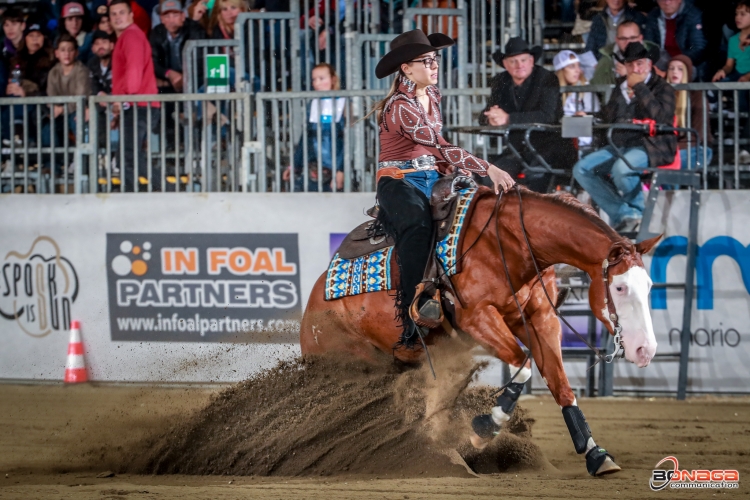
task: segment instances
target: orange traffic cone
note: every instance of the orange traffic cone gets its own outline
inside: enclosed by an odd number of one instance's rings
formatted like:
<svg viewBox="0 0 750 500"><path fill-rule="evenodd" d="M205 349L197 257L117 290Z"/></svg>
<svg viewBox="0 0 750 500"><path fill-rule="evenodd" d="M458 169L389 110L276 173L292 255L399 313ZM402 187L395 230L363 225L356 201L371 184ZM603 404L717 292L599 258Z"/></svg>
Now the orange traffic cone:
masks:
<svg viewBox="0 0 750 500"><path fill-rule="evenodd" d="M64 383L79 383L88 381L85 364L83 346L80 331L80 322L74 319L71 323L71 328L67 360L64 379Z"/></svg>

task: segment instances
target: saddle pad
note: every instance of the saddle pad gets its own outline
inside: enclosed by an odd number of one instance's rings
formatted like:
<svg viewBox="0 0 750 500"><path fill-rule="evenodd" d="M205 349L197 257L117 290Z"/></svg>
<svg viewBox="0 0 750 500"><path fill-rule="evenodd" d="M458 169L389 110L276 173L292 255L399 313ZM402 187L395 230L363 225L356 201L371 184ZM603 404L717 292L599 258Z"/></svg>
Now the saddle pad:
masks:
<svg viewBox="0 0 750 500"><path fill-rule="evenodd" d="M370 292L391 290L391 260L394 247L390 246L366 255L352 259L342 259L337 252L330 263L326 278L325 300L330 300Z"/></svg>
<svg viewBox="0 0 750 500"><path fill-rule="evenodd" d="M371 292L392 290L391 263L394 247L388 247L372 252L364 256L351 259L343 259L338 252L334 256L329 266L326 278L325 300L332 300L348 296ZM436 244L436 254L447 275L451 276L457 274L460 270L457 261L459 251L460 235L477 188L468 188L459 191L456 211L449 233Z"/></svg>
<svg viewBox="0 0 750 500"><path fill-rule="evenodd" d="M470 207L472 201L477 190L476 188L468 188L463 190L459 191L456 210L451 228L446 237L436 243L436 253L438 261L441 263L447 275L450 276L457 274L461 269L457 264L461 231Z"/></svg>

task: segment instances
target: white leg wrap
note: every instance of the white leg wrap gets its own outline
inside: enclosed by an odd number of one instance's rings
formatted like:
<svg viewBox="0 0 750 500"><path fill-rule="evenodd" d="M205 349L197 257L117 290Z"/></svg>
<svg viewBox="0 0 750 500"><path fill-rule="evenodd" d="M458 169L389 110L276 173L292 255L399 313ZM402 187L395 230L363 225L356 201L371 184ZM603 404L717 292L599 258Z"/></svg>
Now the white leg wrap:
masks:
<svg viewBox="0 0 750 500"><path fill-rule="evenodd" d="M504 423L510 420L510 416L504 412L500 406L494 406L491 411L492 418L495 423L500 426Z"/></svg>
<svg viewBox="0 0 750 500"><path fill-rule="evenodd" d="M518 375L513 379L513 382L518 383L524 383L528 381L531 377L532 372L530 368L524 367L519 370L519 367L511 365L509 365L510 373L512 377L518 371Z"/></svg>

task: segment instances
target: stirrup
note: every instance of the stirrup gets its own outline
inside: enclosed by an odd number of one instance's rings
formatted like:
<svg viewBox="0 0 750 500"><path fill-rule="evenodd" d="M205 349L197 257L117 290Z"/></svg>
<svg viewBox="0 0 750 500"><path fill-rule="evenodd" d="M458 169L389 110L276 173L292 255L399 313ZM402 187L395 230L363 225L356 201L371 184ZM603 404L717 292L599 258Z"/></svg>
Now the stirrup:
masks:
<svg viewBox="0 0 750 500"><path fill-rule="evenodd" d="M443 324L444 316L440 302L440 292L436 290L435 295L429 299L419 308L419 300L425 288L424 283L420 283L417 287L414 299L409 309L409 315L414 322L419 326L425 327L431 329L437 328Z"/></svg>

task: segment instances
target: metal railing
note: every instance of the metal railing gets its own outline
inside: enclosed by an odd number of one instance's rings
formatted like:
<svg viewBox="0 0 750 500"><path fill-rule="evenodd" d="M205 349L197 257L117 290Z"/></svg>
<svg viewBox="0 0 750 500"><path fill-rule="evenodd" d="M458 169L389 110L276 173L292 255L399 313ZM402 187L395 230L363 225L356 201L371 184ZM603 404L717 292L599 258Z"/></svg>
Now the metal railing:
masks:
<svg viewBox="0 0 750 500"><path fill-rule="evenodd" d="M49 193L58 191L64 193L81 193L81 182L74 182L81 177L81 157L84 150L81 146L85 143L85 97L72 96L66 97L0 98L0 135L2 142L0 153L0 193Z"/></svg>
<svg viewBox="0 0 750 500"><path fill-rule="evenodd" d="M185 79L184 88L185 94L191 94L205 91L203 83L205 80L205 56L209 54L216 54L227 53L230 60L234 61L233 53L242 53L243 51L240 41L235 40L202 39L204 40L188 40L183 47L183 62L184 74L189 76ZM236 90L239 77L236 71L233 77L231 68L230 73L229 82Z"/></svg>

